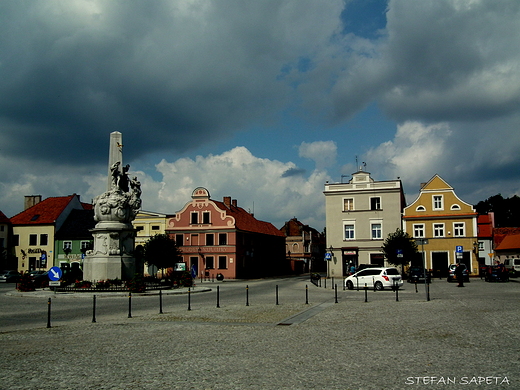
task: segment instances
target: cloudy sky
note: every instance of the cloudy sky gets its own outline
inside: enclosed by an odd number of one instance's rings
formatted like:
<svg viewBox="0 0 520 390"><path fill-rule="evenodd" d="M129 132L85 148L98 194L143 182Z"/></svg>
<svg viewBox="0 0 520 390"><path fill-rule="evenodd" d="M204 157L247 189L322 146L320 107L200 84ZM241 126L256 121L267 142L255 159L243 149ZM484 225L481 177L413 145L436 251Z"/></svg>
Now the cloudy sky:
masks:
<svg viewBox="0 0 520 390"><path fill-rule="evenodd" d="M206 187L214 199L230 196L237 199L239 205L279 227L292 216L320 230L325 226L323 183L347 180L362 162L375 180L402 179L409 204L413 201L421 184L437 173L450 183L463 200L474 203L501 192L505 197L520 193L520 2L508 0L260 0L3 0L0 4L0 208L9 218L23 209L23 195L59 196L77 193L87 202L106 190L109 136L114 130L123 133L124 159L143 184L143 210L174 213L182 208L196 186Z"/></svg>

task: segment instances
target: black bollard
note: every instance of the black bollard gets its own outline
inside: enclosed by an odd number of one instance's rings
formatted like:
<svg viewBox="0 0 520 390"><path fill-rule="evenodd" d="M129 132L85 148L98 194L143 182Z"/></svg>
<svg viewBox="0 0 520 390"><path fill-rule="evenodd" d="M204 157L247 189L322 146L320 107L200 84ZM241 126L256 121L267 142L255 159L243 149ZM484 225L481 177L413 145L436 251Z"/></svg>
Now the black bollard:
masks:
<svg viewBox="0 0 520 390"><path fill-rule="evenodd" d="M47 324L47 328L51 328L51 298L49 298L48 301L48 309Z"/></svg>
<svg viewBox="0 0 520 390"><path fill-rule="evenodd" d="M365 302L368 302L368 297L367 292L368 290L366 282L365 285L364 289L365 293Z"/></svg>
<svg viewBox="0 0 520 390"><path fill-rule="evenodd" d="M399 300L398 293L399 287L396 281L395 285L396 301L397 303Z"/></svg>
<svg viewBox="0 0 520 390"><path fill-rule="evenodd" d="M191 291L189 287L188 292L188 311L191 311Z"/></svg>
<svg viewBox="0 0 520 390"><path fill-rule="evenodd" d="M337 287L337 284L334 285L335 293L335 303L338 303Z"/></svg>
<svg viewBox="0 0 520 390"><path fill-rule="evenodd" d="M94 295L93 298L93 314L92 323L96 323L96 295Z"/></svg>
<svg viewBox="0 0 520 390"><path fill-rule="evenodd" d="M334 289L335 287L334 288L335 284L334 281L334 277L332 277L332 287L330 288Z"/></svg>
<svg viewBox="0 0 520 390"><path fill-rule="evenodd" d="M163 314L162 296L162 290L159 290L159 299L160 307L159 314Z"/></svg>
<svg viewBox="0 0 520 390"><path fill-rule="evenodd" d="M247 284L246 289L246 306L249 306L249 288Z"/></svg>
<svg viewBox="0 0 520 390"><path fill-rule="evenodd" d="M327 279L325 276L324 283L324 287L326 290L327 286Z"/></svg>
<svg viewBox="0 0 520 390"><path fill-rule="evenodd" d="M427 301L430 301L429 283L428 282L427 284L425 280L426 285L426 295Z"/></svg>
<svg viewBox="0 0 520 390"><path fill-rule="evenodd" d="M306 285L306 300L305 304L309 304L308 297L308 285Z"/></svg>
<svg viewBox="0 0 520 390"><path fill-rule="evenodd" d="M216 307L219 308L220 308L220 302L219 304L220 298L220 292L219 290L220 286L217 286L217 303Z"/></svg>
<svg viewBox="0 0 520 390"><path fill-rule="evenodd" d="M279 305L279 298L278 287L280 286L276 285L276 305Z"/></svg>
<svg viewBox="0 0 520 390"><path fill-rule="evenodd" d="M131 301L132 296L130 291L129 296L129 305L128 318L132 318L131 310L132 306Z"/></svg>

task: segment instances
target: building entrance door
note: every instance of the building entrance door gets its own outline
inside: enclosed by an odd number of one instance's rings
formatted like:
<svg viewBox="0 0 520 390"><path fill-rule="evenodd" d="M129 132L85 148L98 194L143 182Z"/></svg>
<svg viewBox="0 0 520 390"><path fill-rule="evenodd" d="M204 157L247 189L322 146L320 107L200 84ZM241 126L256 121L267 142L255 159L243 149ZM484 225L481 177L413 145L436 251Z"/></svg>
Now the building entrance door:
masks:
<svg viewBox="0 0 520 390"><path fill-rule="evenodd" d="M432 255L432 272L433 272L432 276L440 278L448 276L448 252L434 252L430 255Z"/></svg>
<svg viewBox="0 0 520 390"><path fill-rule="evenodd" d="M357 252L343 250L342 253L343 276L347 276L350 275L351 270L350 269L353 265L356 269L358 265L358 259Z"/></svg>

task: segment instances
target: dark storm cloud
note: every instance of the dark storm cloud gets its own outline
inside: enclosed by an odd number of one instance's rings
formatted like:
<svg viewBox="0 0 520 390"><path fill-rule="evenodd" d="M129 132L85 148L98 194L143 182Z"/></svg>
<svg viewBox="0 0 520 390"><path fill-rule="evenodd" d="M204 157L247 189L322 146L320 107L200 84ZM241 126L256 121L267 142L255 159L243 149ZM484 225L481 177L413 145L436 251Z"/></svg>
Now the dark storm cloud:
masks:
<svg viewBox="0 0 520 390"><path fill-rule="evenodd" d="M276 81L283 63L297 60L304 50L304 43L323 40L340 20L331 16L338 13L338 6L319 7L309 2L301 4L316 16L298 14L298 5L275 1L258 3L159 0L155 1L78 1L2 2L0 56L2 76L0 83L0 129L5 153L76 162L74 145L80 145L85 159L99 159L107 153L99 149L112 131L123 131L126 139L139 144L139 148L128 152L127 158L134 158L138 154L164 149L184 150L229 134L253 122L268 120L273 111L282 107L290 91L286 84ZM318 27L312 39L302 32L307 19L316 17L332 21L332 25Z"/></svg>
<svg viewBox="0 0 520 390"><path fill-rule="evenodd" d="M511 32L520 30L520 3L506 0L457 2L441 0L424 2L408 1L392 1L388 14L388 36L387 59L389 63L389 79L393 80L383 95L383 107L397 120L415 119L429 121L483 120L511 114L520 109L520 82L518 76L519 51L512 49L520 44L519 36Z"/></svg>

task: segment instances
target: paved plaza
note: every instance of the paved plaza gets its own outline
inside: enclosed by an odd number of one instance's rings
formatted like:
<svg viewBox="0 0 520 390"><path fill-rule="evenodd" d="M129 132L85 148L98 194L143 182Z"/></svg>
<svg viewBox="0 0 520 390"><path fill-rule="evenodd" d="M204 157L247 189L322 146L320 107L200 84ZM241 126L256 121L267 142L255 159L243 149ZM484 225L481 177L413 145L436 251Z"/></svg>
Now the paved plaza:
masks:
<svg viewBox="0 0 520 390"><path fill-rule="evenodd" d="M224 302L219 308L197 297L191 311L184 307L166 308L162 315L153 310L131 317L104 316L95 323L88 321L60 322L50 328L40 327L0 333L1 389L277 389L520 389L520 282L493 284L476 279L462 288L436 279L430 287L431 300L427 302L423 284L416 293L414 286L405 283L397 298L392 291L368 292L366 303L364 291L345 291L340 287L336 299L333 289L313 286L302 278L287 292L280 281L280 301L277 306L271 298L256 299L252 294L250 306L238 301ZM212 291L199 293L214 296L216 284L207 284ZM301 293L308 284L309 305ZM15 296L1 298L16 301ZM247 284L254 288L254 281Z"/></svg>

